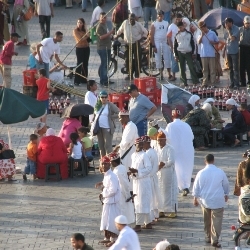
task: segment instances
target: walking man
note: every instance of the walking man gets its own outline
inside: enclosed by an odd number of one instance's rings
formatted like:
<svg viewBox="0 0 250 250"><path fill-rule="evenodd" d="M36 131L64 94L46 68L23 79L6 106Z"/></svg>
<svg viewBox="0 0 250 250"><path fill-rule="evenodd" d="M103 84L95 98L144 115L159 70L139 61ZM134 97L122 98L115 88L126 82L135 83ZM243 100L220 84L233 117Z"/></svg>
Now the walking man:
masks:
<svg viewBox="0 0 250 250"><path fill-rule="evenodd" d="M104 174L103 182L100 182L95 185L96 188L100 188L103 192L98 196L103 205L100 230L104 231L105 239L99 242L107 245L107 247L111 246L115 241L118 236L118 231L115 225L114 221L117 216L121 215L119 203L120 201L120 190L119 181L116 175L112 171L110 167L111 166L109 156L103 156L100 161L101 165L100 168L100 172Z"/></svg>
<svg viewBox="0 0 250 250"><path fill-rule="evenodd" d="M181 71L181 79L184 83L185 86L187 86L186 69L186 62L187 62L190 72L193 83L194 84L198 84L199 80L196 74L193 64L193 58L195 58L195 53L194 55L195 49L195 45L192 34L188 31L186 30L182 21L181 21L177 23L177 26L179 30L175 38L174 47L174 52L175 60L179 62L179 64Z"/></svg>
<svg viewBox="0 0 250 250"><path fill-rule="evenodd" d="M157 14L156 16L156 11L155 7L156 5L156 1L154 0L143 0L143 6L142 6L144 9L144 26L147 30L148 28L148 23L149 21L154 22L156 20Z"/></svg>
<svg viewBox="0 0 250 250"><path fill-rule="evenodd" d="M172 114L173 122L169 123L166 128L167 137L170 145L173 147L175 155L175 167L179 189L184 193L181 195L186 196L189 192L189 188L191 183L191 179L194 165L194 151L193 142L194 136L190 126L186 123L180 120L181 116L180 110L176 109L172 110Z"/></svg>
<svg viewBox="0 0 250 250"><path fill-rule="evenodd" d="M140 243L137 235L134 230L130 228L127 224L128 224L127 218L123 215L121 215L115 218L115 223L118 230L120 231L119 236L115 243L109 250L122 250L120 249L129 250L133 250L133 249L137 250L141 250Z"/></svg>
<svg viewBox="0 0 250 250"><path fill-rule="evenodd" d="M160 74L160 80L163 80L162 55L164 60L164 65L168 72L168 77L170 80L171 74L171 58L170 49L167 43L167 36L168 26L169 26L168 22L163 20L163 11L159 10L161 11L157 11L157 19L151 26L151 35L150 33L151 44L155 53L156 64L156 68L159 70Z"/></svg>
<svg viewBox="0 0 250 250"><path fill-rule="evenodd" d="M135 141L138 137L138 130L136 125L130 120L129 115L129 111L127 110L121 110L119 114L119 120L123 128L122 138L120 144L116 147L114 151L118 151L119 149L119 152L121 159L122 164L126 167L127 172L129 172L129 167L130 167L132 163L131 156L135 151L135 147L134 143ZM132 190L133 189L129 190L132 191Z"/></svg>
<svg viewBox="0 0 250 250"><path fill-rule="evenodd" d="M203 70L203 81L202 85L206 88L209 84L209 76L211 85L215 85L216 75L216 63L220 62L216 62L215 55L215 50L214 45L219 43L219 40L215 33L207 28L206 24L204 21L200 21L198 25L201 30L202 30L202 34L198 37L198 42L201 46L200 56L201 58Z"/></svg>
<svg viewBox="0 0 250 250"><path fill-rule="evenodd" d="M157 150L158 155L159 169L158 177L159 179L160 194L162 198L162 207L159 207L159 217L165 217L166 212L170 213L166 216L169 218L174 218L177 216L178 202L177 195L178 197L178 191L176 174L175 169L175 155L173 147L166 143L166 136L164 132L160 132L157 136L157 140L159 147Z"/></svg>
<svg viewBox="0 0 250 250"><path fill-rule="evenodd" d="M136 145L136 152L132 156L132 164L130 170L132 176L133 182L133 194L136 195L134 199L135 210L136 218L136 225L134 229L137 233L141 231L141 225L146 225L142 228L148 229L152 229L151 219L150 215L151 205L150 207L152 197L150 196L152 195L150 175L152 168L151 163L147 155L143 150L143 141L141 137L136 139L135 143Z"/></svg>
<svg viewBox="0 0 250 250"><path fill-rule="evenodd" d="M225 51L227 54L227 58L230 74L230 88L239 88L239 41L240 35L239 28L233 24L233 19L231 18L226 18L225 21L225 26L224 39L226 43L226 45L223 52L223 57L225 57Z"/></svg>
<svg viewBox="0 0 250 250"><path fill-rule="evenodd" d="M42 37L42 39L51 37L50 36L50 27L51 17L54 17L54 10L53 8L54 0L34 0L35 6L35 15L38 16L39 20ZM46 25L46 29L45 27Z"/></svg>
<svg viewBox="0 0 250 250"><path fill-rule="evenodd" d="M127 92L131 97L129 101L129 108L128 106L130 120L136 124L138 131L138 136L142 136L147 134L147 120L157 109L155 105L145 96L142 94L140 94L138 89L136 85L132 84L128 87L128 92Z"/></svg>
<svg viewBox="0 0 250 250"><path fill-rule="evenodd" d="M96 28L97 40L97 52L100 56L101 64L99 68L100 76L100 84L104 86L108 86L108 67L110 59L111 53L111 35L115 33L113 29L109 31L108 32L106 12L102 12L100 15L100 22L97 26Z"/></svg>
<svg viewBox="0 0 250 250"><path fill-rule="evenodd" d="M239 35L240 39L239 43L240 51L240 72L241 86L244 87L246 86L246 83L250 84L250 59L249 61L250 55L250 16L245 16L244 19L243 23L244 25L243 26L239 28ZM246 81L246 73L247 71L247 75L248 81Z"/></svg>
<svg viewBox="0 0 250 250"><path fill-rule="evenodd" d="M200 201L202 210L204 222L205 240L207 243L211 243L212 247L220 248L221 246L218 241L221 233L223 215L225 203L228 201L229 189L229 184L228 180L224 171L220 169L214 165L214 157L211 153L205 156L205 163L206 165L204 169L200 170L196 176L193 188L193 194L194 198L193 202L194 206L198 206Z"/></svg>
<svg viewBox="0 0 250 250"><path fill-rule="evenodd" d="M41 41L37 46L36 48L37 52L37 55L35 56L36 60L36 66L37 70L44 68L46 71L46 78L49 78L49 70L50 58L54 55L55 58L58 63L65 69L67 68L61 61L58 56L60 53L60 48L59 44L63 39L63 33L59 31L57 31L54 36L53 38L46 38Z"/></svg>
<svg viewBox="0 0 250 250"><path fill-rule="evenodd" d="M140 41L142 37L147 37L148 33L148 31L143 27L141 23L136 21L136 17L134 13L130 14L128 20L125 20L117 32L117 36L115 37L121 36L119 35L124 34L124 40L126 44L125 59L126 68L128 72L128 76L124 79L127 80L131 80L133 79L133 75L135 72L135 77L138 78L140 74L141 64L141 48Z"/></svg>
<svg viewBox="0 0 250 250"><path fill-rule="evenodd" d="M124 21L128 19L128 0L121 0L119 4L117 5L113 11L112 16L112 21L115 27L116 32L120 27Z"/></svg>
<svg viewBox="0 0 250 250"><path fill-rule="evenodd" d="M16 33L11 33L11 38L3 47L3 49L1 53L0 54L0 72L2 76L3 80L3 86L6 88L11 88L11 74L12 60L12 56L16 55L17 57L18 53L14 51L14 46L20 36Z"/></svg>

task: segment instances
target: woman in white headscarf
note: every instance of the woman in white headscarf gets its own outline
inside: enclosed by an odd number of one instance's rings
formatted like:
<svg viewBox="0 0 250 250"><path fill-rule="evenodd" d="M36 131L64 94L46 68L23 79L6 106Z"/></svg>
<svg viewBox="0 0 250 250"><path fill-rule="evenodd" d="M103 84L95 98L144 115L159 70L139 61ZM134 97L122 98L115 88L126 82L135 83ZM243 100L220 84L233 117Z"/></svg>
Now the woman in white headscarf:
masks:
<svg viewBox="0 0 250 250"><path fill-rule="evenodd" d="M37 177L44 180L45 176L46 168L46 164L59 164L60 166L60 170L61 178L64 179L68 178L68 163L67 150L61 138L56 136L55 137L55 133L54 129L50 128L46 130L46 136L42 138L41 138L40 142L38 146L37 155Z"/></svg>
<svg viewBox="0 0 250 250"><path fill-rule="evenodd" d="M197 107L198 107L200 101L200 97L197 95L192 95L188 101L188 103L186 107L186 113L187 113L196 108Z"/></svg>
<svg viewBox="0 0 250 250"><path fill-rule="evenodd" d="M189 31L190 31L190 22L188 18L184 17L183 19L182 17L182 21L186 30Z"/></svg>

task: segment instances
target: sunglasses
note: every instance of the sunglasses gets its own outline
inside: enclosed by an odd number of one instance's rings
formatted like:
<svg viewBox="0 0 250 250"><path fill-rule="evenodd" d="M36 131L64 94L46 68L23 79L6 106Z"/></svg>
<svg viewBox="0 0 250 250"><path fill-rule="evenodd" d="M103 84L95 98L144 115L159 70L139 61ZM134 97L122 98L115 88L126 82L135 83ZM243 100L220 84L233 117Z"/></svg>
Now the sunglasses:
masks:
<svg viewBox="0 0 250 250"><path fill-rule="evenodd" d="M107 96L102 96L99 98L103 99L108 97Z"/></svg>

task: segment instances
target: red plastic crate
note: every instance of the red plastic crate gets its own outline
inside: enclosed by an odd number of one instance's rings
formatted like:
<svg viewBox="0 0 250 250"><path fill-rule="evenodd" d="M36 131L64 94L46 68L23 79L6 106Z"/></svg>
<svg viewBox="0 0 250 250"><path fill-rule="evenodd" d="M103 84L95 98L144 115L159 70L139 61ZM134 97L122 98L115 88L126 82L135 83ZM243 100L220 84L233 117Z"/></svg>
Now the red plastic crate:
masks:
<svg viewBox="0 0 250 250"><path fill-rule="evenodd" d="M109 101L117 105L117 106L120 110L127 109L128 105L128 102L130 98L130 95L125 93L113 93L109 94Z"/></svg>
<svg viewBox="0 0 250 250"><path fill-rule="evenodd" d="M160 89L156 89L155 92L155 105L159 106L160 104L161 106L161 94L162 90Z"/></svg>
<svg viewBox="0 0 250 250"><path fill-rule="evenodd" d="M30 69L32 70L27 70L23 71L23 86L36 86L36 80L35 75L37 74L37 70L35 69Z"/></svg>
<svg viewBox="0 0 250 250"><path fill-rule="evenodd" d="M153 92L156 88L156 78L154 77L142 77L140 78L136 78L134 79L134 83L138 88L141 93L146 93Z"/></svg>
<svg viewBox="0 0 250 250"><path fill-rule="evenodd" d="M145 92L147 93L142 93L149 98L149 100L155 104L156 104L155 92Z"/></svg>

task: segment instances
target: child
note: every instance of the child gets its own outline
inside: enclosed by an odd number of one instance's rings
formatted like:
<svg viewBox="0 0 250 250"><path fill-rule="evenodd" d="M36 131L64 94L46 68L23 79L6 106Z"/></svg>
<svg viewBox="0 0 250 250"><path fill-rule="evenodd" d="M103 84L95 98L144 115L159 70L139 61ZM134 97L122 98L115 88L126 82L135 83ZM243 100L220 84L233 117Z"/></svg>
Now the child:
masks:
<svg viewBox="0 0 250 250"><path fill-rule="evenodd" d="M38 136L35 134L31 134L30 137L30 141L27 147L27 164L24 170L23 178L26 182L27 178L26 174L30 174L33 175L33 180L36 179L36 160L37 148L37 144Z"/></svg>
<svg viewBox="0 0 250 250"><path fill-rule="evenodd" d="M28 59L28 65L30 68L31 69L36 69L36 61L35 57L37 53L36 51L36 47L37 45L38 44L35 43L31 44L30 49L31 52Z"/></svg>
<svg viewBox="0 0 250 250"><path fill-rule="evenodd" d="M86 127L82 127L78 129L78 134L81 140L82 144L83 151L83 155L86 159L89 162L93 160L92 149L93 144L92 143L91 139L88 136L89 131L90 133L90 129Z"/></svg>
<svg viewBox="0 0 250 250"><path fill-rule="evenodd" d="M69 150L68 155L70 155L70 160L73 159L81 159L82 157L82 145L80 141L79 140L79 135L76 133L71 133L70 135L71 143L69 145L68 152ZM78 163L76 162L74 166L74 169L77 169L78 167Z"/></svg>
<svg viewBox="0 0 250 250"><path fill-rule="evenodd" d="M54 90L50 85L50 80L45 77L46 75L46 70L44 69L39 69L39 79L35 81L38 87L37 96L37 100L43 102L46 108L46 112L44 116L41 118L40 119L41 122L46 123L46 116L48 112L49 108L49 92L50 90L54 91Z"/></svg>

